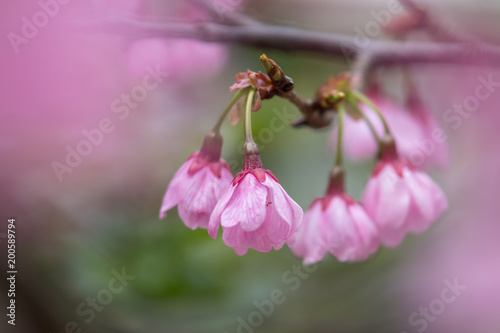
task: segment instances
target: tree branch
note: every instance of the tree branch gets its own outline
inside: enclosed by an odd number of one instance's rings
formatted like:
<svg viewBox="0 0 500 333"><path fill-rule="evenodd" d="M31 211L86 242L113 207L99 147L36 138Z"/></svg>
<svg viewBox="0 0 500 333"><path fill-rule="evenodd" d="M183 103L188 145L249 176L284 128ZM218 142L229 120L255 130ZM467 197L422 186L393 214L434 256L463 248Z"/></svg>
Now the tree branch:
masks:
<svg viewBox="0 0 500 333"><path fill-rule="evenodd" d="M229 5L229 8L224 7L223 5L217 6L215 2L204 0L188 0L198 6L209 14L210 14L213 20L222 23L220 24L235 25L256 25L261 23L252 18L243 14L241 14Z"/></svg>
<svg viewBox="0 0 500 333"><path fill-rule="evenodd" d="M467 41L433 42L365 40L363 45L359 45L358 40L351 36L313 31L290 27L271 25L244 19L244 15L230 16L226 21L198 23L194 24L160 21L147 21L124 17L104 18L83 25L86 31L123 34L133 39L157 37L166 38L189 38L207 42L228 43L257 47L263 49L277 49L283 51L298 51L320 53L343 59L351 64L351 74L360 78L355 89L362 89L371 72L377 67L402 66L417 64L441 64L484 65L500 67L500 47L480 42L471 43ZM332 120L335 110L321 108L314 100L304 99L293 91L279 96L287 98L298 107L304 117L293 125L297 126L304 125L316 128L326 127ZM208 8L215 14L215 10Z"/></svg>
<svg viewBox="0 0 500 333"><path fill-rule="evenodd" d="M448 23L443 21L443 18L435 15L427 8L420 6L413 1L415 0L399 0L400 2L409 12L420 16L422 20L421 22L422 26L420 27L426 29L431 37L438 41L457 42L475 44L480 41L474 36L460 30Z"/></svg>
<svg viewBox="0 0 500 333"><path fill-rule="evenodd" d="M144 21L121 17L101 19L85 24L87 30L95 32L103 32L123 34L137 38L153 37L188 38L209 42L227 43L289 51L303 51L326 54L332 56L345 58L349 62L362 53L370 58L368 69L374 66L390 66L414 64L458 64L500 66L500 47L484 43L471 44L467 43L449 42L445 43L437 42L397 41L366 40L364 45L358 45L354 37L345 35L305 30L297 28L271 25L267 24L230 26L217 23L205 23L193 24L158 21Z"/></svg>

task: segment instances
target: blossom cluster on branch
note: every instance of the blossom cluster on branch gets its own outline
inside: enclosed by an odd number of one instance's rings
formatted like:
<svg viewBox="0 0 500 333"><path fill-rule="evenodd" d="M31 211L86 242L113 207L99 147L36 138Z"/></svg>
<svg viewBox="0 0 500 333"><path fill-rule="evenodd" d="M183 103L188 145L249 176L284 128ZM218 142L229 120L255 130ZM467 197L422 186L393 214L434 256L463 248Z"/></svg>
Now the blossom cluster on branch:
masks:
<svg viewBox="0 0 500 333"><path fill-rule="evenodd" d="M193 153L175 175L166 191L159 217L165 218L168 210L177 206L181 218L189 228L206 228L214 239L222 227L223 241L241 256L251 249L263 252L281 248L285 243L307 263L318 262L328 253L343 261L362 261L375 253L380 246L397 247L408 233L421 233L447 209L447 201L442 189L423 171L430 167L445 167L448 162L448 149L437 121L419 97L407 66L413 64L464 64L496 67L500 65L500 48L445 25L429 11L410 0L399 0L407 12L394 18L382 27L389 40L369 40L369 46L359 48L354 37L332 33L318 32L260 22L237 11L243 1L191 0L176 6L169 2L176 17L175 21L132 16L99 19L92 23L92 30L125 33L132 39L128 52L131 70L144 68L145 63L152 61L166 67L175 81L181 84L194 75L199 80L206 70L219 70L227 54L224 44L232 43L288 51L308 51L353 60L350 71L333 77L319 87L314 98L303 98L294 89L295 83L273 60L264 55L260 57L266 73L250 71L239 73L230 89L235 95L205 139L200 151ZM332 126L331 137L328 144L336 154L324 195L312 201L306 213L291 199L272 172L265 169L259 155L259 149L252 136L251 114L262 109L266 99L283 98L296 106L303 116L291 125L316 129ZM244 120L245 144L243 148L243 168L234 178L228 165L221 157L222 139L219 128L227 117L233 126ZM375 169L367 183L360 202L355 201L345 190L344 154L354 162L376 157ZM408 92L404 102L400 104L391 99L377 81L381 66L399 66ZM432 154L421 156L421 145L428 137L439 141ZM426 33L430 41L411 40L411 33L418 30ZM129 0L135 3L145 3L137 0Z"/></svg>
<svg viewBox="0 0 500 333"><path fill-rule="evenodd" d="M166 192L160 214L162 219L168 210L177 205L181 218L189 228L207 228L209 235L215 239L221 226L223 242L233 248L238 255L243 255L250 249L265 252L281 248L285 243L307 264L318 262L328 253L343 261L362 261L375 253L381 244L388 247L397 247L408 233L421 233L447 209L447 199L438 185L421 169L429 164L413 165L409 159L413 148L411 142L433 129L435 122L430 113L413 98L407 110L403 110L374 90L365 95L356 88L359 78L344 72L331 78L319 88L314 99L306 101L294 91L294 83L272 59L263 54L260 59L267 73L249 71L236 74L236 82L231 88L236 94L212 130L206 136L200 151L194 153L176 173ZM258 148L252 137L251 114L262 109L262 101L277 96L288 100L300 107L311 108L305 123L313 127L326 127L336 118L334 129L336 157L324 196L315 199L305 214L297 203L288 195L272 172L264 168ZM226 162L221 159L222 138L219 128L229 113L233 125L244 119L245 144L243 148L243 170L233 178ZM353 158L376 157L377 163L365 189L361 202L356 202L346 191L344 185L346 172L343 162L344 151ZM437 159L437 165L446 159L446 152L440 152Z"/></svg>

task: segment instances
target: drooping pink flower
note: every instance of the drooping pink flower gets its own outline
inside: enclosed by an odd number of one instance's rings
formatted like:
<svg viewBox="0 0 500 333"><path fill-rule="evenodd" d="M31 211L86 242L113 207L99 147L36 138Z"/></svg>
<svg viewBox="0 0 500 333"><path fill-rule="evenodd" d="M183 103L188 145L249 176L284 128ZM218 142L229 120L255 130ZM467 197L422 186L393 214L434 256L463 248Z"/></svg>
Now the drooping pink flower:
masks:
<svg viewBox="0 0 500 333"><path fill-rule="evenodd" d="M372 176L368 182L364 192L362 201L366 210L378 227L382 244L393 248L400 244L408 232L420 233L426 230L441 214L447 207L447 200L443 192L437 184L425 173L417 170L408 162L398 157L394 145L384 147L380 159L376 165Z"/></svg>
<svg viewBox="0 0 500 333"><path fill-rule="evenodd" d="M416 168L423 168L432 165L436 165L442 167L446 165L448 157L448 149L446 144L442 142L436 142L436 131L441 131L437 121L429 111L423 108L416 110L404 110L388 99L377 96L370 96L371 100L377 105L386 119L388 124L395 139L398 151L401 157L411 162ZM356 120L350 117L344 117L344 130L346 134L343 139L343 147L346 155L353 160L361 160L374 157L377 152L377 143L364 119ZM360 105L361 110L372 124L378 136L382 136L384 132L383 124L375 111L366 105ZM338 128L334 127L330 139L330 144L332 148L336 147Z"/></svg>
<svg viewBox="0 0 500 333"><path fill-rule="evenodd" d="M262 252L268 252L274 249L279 250L286 241L292 238L303 218L303 212L300 206L289 197L276 178L269 170L263 170L257 150L257 154L249 157L245 156L243 171L237 174L229 187L214 209L209 221L208 230L210 236L216 239L220 225L223 230L223 240L226 245L232 247L238 255L245 255L250 248Z"/></svg>
<svg viewBox="0 0 500 333"><path fill-rule="evenodd" d="M222 138L219 136L213 137L208 135L201 150L192 154L176 173L169 185L163 200L160 212L160 220L167 216L167 211L177 205L179 214L184 223L191 229L202 228L207 228L210 216L217 202L222 196L227 187L231 184L232 174L228 165L223 159L220 159L220 151L222 144Z"/></svg>
<svg viewBox="0 0 500 333"><path fill-rule="evenodd" d="M296 255L304 258L304 264L311 264L322 260L328 251L340 261L356 262L364 260L377 251L380 242L377 229L372 219L368 216L363 207L343 191L343 180L332 178L329 188L325 197L315 199L305 214L303 223L296 234L295 241L291 248Z"/></svg>

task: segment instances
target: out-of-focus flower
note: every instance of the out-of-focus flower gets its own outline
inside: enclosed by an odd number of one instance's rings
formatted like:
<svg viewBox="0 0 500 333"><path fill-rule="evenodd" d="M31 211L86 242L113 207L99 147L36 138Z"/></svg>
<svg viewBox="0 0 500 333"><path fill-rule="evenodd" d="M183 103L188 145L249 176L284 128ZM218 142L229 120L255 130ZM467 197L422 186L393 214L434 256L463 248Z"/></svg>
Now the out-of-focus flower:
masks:
<svg viewBox="0 0 500 333"><path fill-rule="evenodd" d="M381 242L388 247L397 247L408 232L420 233L426 230L432 222L434 222L447 207L447 199L438 185L425 173L414 169L409 163L398 157L393 143L391 147L384 147L380 158L375 167L373 174L368 183L364 192L362 201L367 212L373 219L379 229Z"/></svg>
<svg viewBox="0 0 500 333"><path fill-rule="evenodd" d="M342 262L347 261L353 262L365 260L377 250L380 243L377 229L372 219L368 216L363 207L344 192L342 182L332 178L329 188L325 197L315 199L306 213L301 227L296 234L295 243L290 247L297 256L304 258L304 264L310 264L320 261L328 252Z"/></svg>
<svg viewBox="0 0 500 333"><path fill-rule="evenodd" d="M369 96L379 108L385 117L395 139L398 151L401 157L411 162L415 167L422 168L433 164L442 167L446 165L448 158L448 146L442 142L435 142L435 136L434 131L442 131L434 117L428 110L421 108L417 110L406 110L399 107L387 99L375 96ZM369 127L363 119L354 119L347 116L344 121L344 130L346 134L343 141L343 147L347 156L354 160L360 160L370 158L377 154L377 144ZM383 124L375 111L362 103L361 110L372 124L378 136L382 136L384 132ZM332 148L336 147L337 133L336 126L331 133L330 144ZM432 142L433 149L429 150L425 146L427 142Z"/></svg>
<svg viewBox="0 0 500 333"><path fill-rule="evenodd" d="M377 144L375 139L366 122L362 119L354 119L348 116L344 117L344 132L347 134L343 136L343 150L348 157L354 160L360 160L375 157L377 150ZM365 115L370 120L379 136L383 134L383 124L372 109L364 105L360 108ZM336 150L338 134L338 127L335 125L330 137L330 147Z"/></svg>
<svg viewBox="0 0 500 333"><path fill-rule="evenodd" d="M140 77L144 76L145 69L149 66L154 68L158 66L164 72L168 73L169 80L175 80L176 83L186 83L201 80L215 74L220 70L227 59L227 49L222 45L186 39L160 38L147 38L132 43L128 51L128 67L131 73L135 76Z"/></svg>
<svg viewBox="0 0 500 333"><path fill-rule="evenodd" d="M304 216L303 226L298 230L292 250L296 255L304 258L304 264L311 264L320 261L328 252L342 262L347 261L353 262L365 260L378 249L379 243L377 228L362 206L345 193L316 199Z"/></svg>
<svg viewBox="0 0 500 333"><path fill-rule="evenodd" d="M159 66L163 72L168 73L169 80L179 84L184 84L192 82L201 81L217 73L227 61L227 47L219 44L180 38L146 38L135 41L129 46L127 63L131 74L138 77L143 77L146 68ZM202 21L209 21L216 18L210 18L203 8L196 7L190 3L178 2L176 5L166 4L171 16L184 23L194 23ZM223 12L237 10L238 6L224 7Z"/></svg>
<svg viewBox="0 0 500 333"><path fill-rule="evenodd" d="M303 215L302 209L294 200L289 197L276 178L269 170L264 170L257 152L250 162L246 159L244 163L243 171L237 174L231 185L215 207L209 221L208 232L212 238L216 238L220 224L223 230L223 240L226 245L232 247L238 255L244 255L251 248L261 252L269 252L273 248L277 250L281 248L285 242L292 237L302 221Z"/></svg>
<svg viewBox="0 0 500 333"><path fill-rule="evenodd" d="M192 154L176 173L171 181L165 194L160 212L160 218L166 217L167 211L177 205L180 217L189 228L194 229L198 227L203 228L207 228L210 216L217 202L231 182L232 176L229 166L223 159L220 159L220 151L222 144L222 138L219 136L210 136L210 133L206 138L202 149Z"/></svg>

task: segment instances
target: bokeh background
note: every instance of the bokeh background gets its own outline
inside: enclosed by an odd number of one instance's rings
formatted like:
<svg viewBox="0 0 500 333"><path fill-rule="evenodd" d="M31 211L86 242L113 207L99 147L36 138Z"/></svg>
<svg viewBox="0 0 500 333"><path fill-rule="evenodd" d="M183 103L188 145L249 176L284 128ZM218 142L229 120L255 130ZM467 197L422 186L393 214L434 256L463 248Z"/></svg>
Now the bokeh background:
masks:
<svg viewBox="0 0 500 333"><path fill-rule="evenodd" d="M499 213L500 155L499 151L500 91L495 91L456 126L442 121L452 156L448 168L430 172L448 195L451 208L423 235L407 237L402 246L393 250L383 249L363 264L342 264L329 257L307 273L288 248L265 254L252 251L240 258L219 239L213 241L204 230L188 230L173 209L164 221L157 219L162 197L175 171L199 145L233 94L227 91L238 71L262 70L258 57L264 51L294 78L297 92L310 97L325 79L348 68L346 61L302 52L287 52L238 46L183 44L173 40L134 41L121 34L91 33L81 27L97 17L124 15L194 19L200 14L180 11L181 1L72 1L63 4L42 28L15 49L9 39L9 33L21 34L24 17L31 18L41 7L35 0L1 3L0 94L0 183L2 271L6 271L6 224L9 217L17 218L17 326L8 325L2 313L1 332L332 332L417 332L421 326L410 326L409 317L441 296L441 290L456 279L467 288L424 328L426 332L500 333L500 270ZM330 130L293 129L288 126L271 129L271 123L286 124L300 115L292 105L278 98L265 102L263 109L254 115L254 132L265 166L277 176L286 190L304 209L324 191L333 156L326 148ZM223 2L265 22L354 35L357 27L363 29L375 12L387 7L388 1L251 0ZM472 66L432 65L412 67L421 97L440 121L445 112L474 93L480 76L500 82L499 70ZM487 41L499 44L500 6L497 0L432 1L431 6L448 22ZM85 138L83 131L97 129L105 118L113 127L73 168L58 178L53 168L54 161L64 164L69 149L75 149ZM168 74L126 113L114 111L113 103L143 84L147 66L154 68L159 63ZM242 126L224 125L224 157L236 169L241 162ZM374 162L348 165L348 190L358 199ZM281 290L285 298L259 325L243 327L241 321L259 323L258 304L266 304L275 289ZM396 68L381 72L388 90L397 98L401 98L401 78ZM118 293L106 292L117 271L132 276ZM107 302L91 316L83 303L98 296ZM4 279L0 299L4 310L7 299Z"/></svg>

